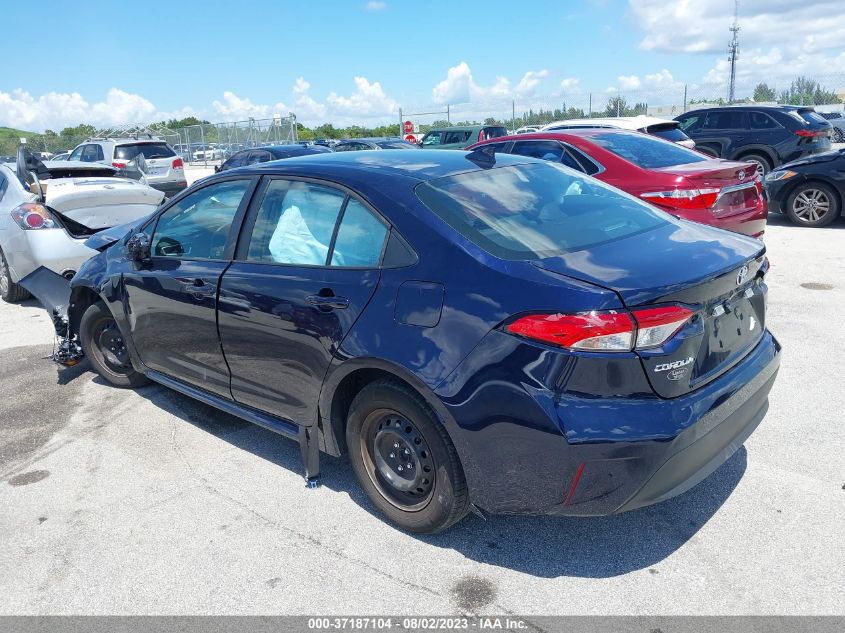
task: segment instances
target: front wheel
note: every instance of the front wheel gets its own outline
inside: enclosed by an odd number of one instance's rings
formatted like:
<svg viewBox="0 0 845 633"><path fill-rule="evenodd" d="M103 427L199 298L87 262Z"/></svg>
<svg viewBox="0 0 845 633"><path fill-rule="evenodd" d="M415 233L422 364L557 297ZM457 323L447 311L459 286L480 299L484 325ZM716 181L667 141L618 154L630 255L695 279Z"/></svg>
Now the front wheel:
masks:
<svg viewBox="0 0 845 633"><path fill-rule="evenodd" d="M404 529L419 533L433 533L443 530L463 518L469 509L469 497L463 470L455 448L440 421L418 394L403 384L388 380L380 380L368 385L357 394L350 408L346 430L346 438L352 466L360 483L371 500L392 522Z"/></svg>
<svg viewBox="0 0 845 633"><path fill-rule="evenodd" d="M150 382L145 376L133 368L124 339L113 316L103 303L95 303L86 310L82 317L79 330L80 342L86 356L100 375L112 385L123 388L142 386Z"/></svg>
<svg viewBox="0 0 845 633"><path fill-rule="evenodd" d="M800 226L813 227L822 227L830 224L840 215L839 200L831 187L821 182L810 182L801 185L792 192L787 199L786 210L788 216L793 223Z"/></svg>

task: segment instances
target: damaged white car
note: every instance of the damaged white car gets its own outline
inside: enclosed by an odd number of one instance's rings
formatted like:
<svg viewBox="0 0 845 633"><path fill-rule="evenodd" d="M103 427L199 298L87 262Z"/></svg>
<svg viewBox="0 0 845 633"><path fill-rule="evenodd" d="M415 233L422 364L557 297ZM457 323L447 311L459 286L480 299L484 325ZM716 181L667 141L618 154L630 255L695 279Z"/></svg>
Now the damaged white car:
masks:
<svg viewBox="0 0 845 633"><path fill-rule="evenodd" d="M101 230L130 222L150 214L158 207L164 197L163 193L146 185L142 167L134 164L124 171L104 164L71 161L43 162L21 147L16 165L0 164L0 294L6 302L22 301L30 296L17 282L42 265L70 279L82 263L96 253L84 245L85 240Z"/></svg>

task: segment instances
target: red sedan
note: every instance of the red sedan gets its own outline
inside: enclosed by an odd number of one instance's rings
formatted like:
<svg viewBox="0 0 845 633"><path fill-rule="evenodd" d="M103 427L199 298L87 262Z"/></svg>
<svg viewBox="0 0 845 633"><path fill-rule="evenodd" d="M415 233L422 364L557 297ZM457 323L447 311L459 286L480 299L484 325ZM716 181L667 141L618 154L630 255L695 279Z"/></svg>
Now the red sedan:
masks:
<svg viewBox="0 0 845 633"><path fill-rule="evenodd" d="M468 150L492 147L494 151L528 156L558 162L585 173L655 205L679 217L756 237L763 236L768 210L762 191L762 183L753 164L716 159L667 141L641 133L616 129L594 128L561 132L545 132L497 138L471 145Z"/></svg>

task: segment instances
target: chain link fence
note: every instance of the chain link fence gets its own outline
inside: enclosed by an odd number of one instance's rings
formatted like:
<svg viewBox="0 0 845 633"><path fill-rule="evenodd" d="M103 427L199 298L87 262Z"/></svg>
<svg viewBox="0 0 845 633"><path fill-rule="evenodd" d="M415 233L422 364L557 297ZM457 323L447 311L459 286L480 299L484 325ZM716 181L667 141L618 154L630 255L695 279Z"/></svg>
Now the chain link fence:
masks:
<svg viewBox="0 0 845 633"><path fill-rule="evenodd" d="M187 126L178 130L178 140L171 144L186 163L208 166L218 164L237 151L264 146L298 143L296 117L293 113L286 117L276 117L269 119L251 119L244 121Z"/></svg>
<svg viewBox="0 0 845 633"><path fill-rule="evenodd" d="M403 121L411 120L421 134L436 126L470 124L497 124L505 126L512 131L524 126L538 126L565 119L646 115L669 119L691 110L726 104L723 88L674 83L643 89L563 92L557 95L510 98L497 98L481 97L467 103L420 106L400 109L397 131L403 133ZM737 91L739 96L733 103L747 103L809 105L821 112L843 111L845 96L845 73L784 81L757 82L753 87Z"/></svg>

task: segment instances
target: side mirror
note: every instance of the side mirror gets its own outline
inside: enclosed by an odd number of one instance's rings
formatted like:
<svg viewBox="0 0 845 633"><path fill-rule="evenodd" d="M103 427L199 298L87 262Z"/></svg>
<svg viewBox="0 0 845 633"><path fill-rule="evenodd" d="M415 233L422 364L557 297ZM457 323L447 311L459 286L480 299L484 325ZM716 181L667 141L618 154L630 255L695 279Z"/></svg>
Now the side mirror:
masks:
<svg viewBox="0 0 845 633"><path fill-rule="evenodd" d="M126 252L129 259L136 262L141 262L149 259L151 255L151 246L149 236L142 232L133 234L126 242Z"/></svg>

